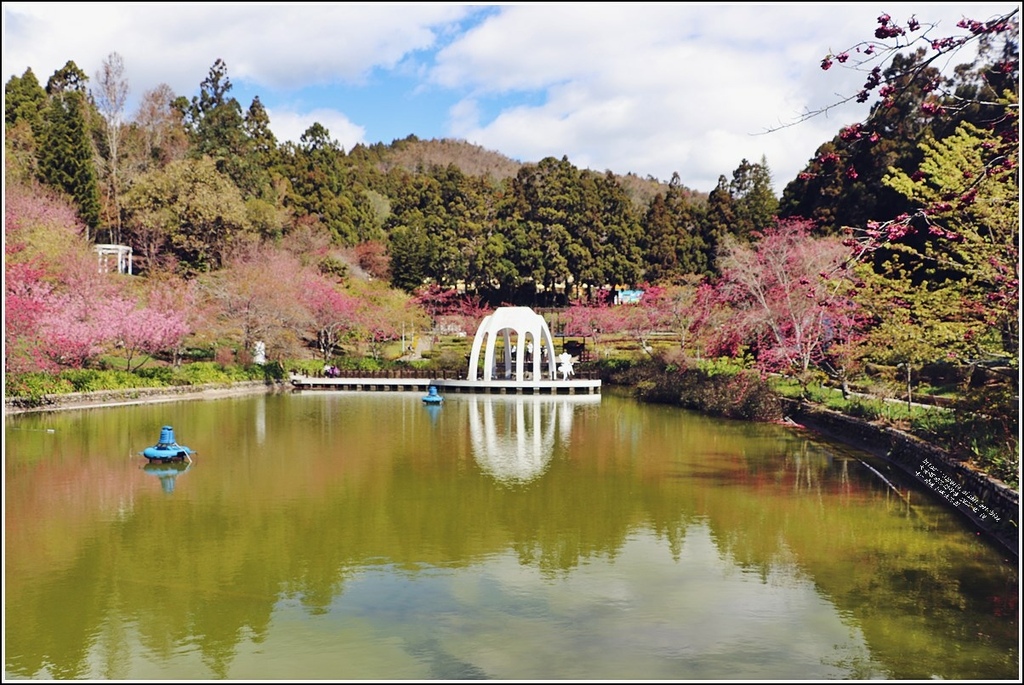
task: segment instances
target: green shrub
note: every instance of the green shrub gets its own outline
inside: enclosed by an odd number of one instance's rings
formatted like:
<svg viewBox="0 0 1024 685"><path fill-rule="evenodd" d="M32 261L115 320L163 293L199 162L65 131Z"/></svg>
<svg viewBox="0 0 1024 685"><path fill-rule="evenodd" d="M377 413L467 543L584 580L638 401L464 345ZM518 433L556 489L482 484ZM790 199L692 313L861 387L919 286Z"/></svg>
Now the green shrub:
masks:
<svg viewBox="0 0 1024 685"><path fill-rule="evenodd" d="M315 376L322 372L324 366L324 362L318 359L308 360L310 359L303 359L299 360L289 360L288 367L295 372L309 376Z"/></svg>
<svg viewBox="0 0 1024 685"><path fill-rule="evenodd" d="M1005 444L974 445L971 462L990 476L999 479L1008 486L1019 491L1020 481L1020 457L1016 442L1003 443Z"/></svg>
<svg viewBox="0 0 1024 685"><path fill-rule="evenodd" d="M245 375L230 371L231 367L223 365L217 362L197 362L179 367L174 375L179 385L199 385L221 383L227 383L237 380L246 380Z"/></svg>
<svg viewBox="0 0 1024 685"><path fill-rule="evenodd" d="M163 367L153 367L140 369L135 372L136 376L147 382L147 387L157 387L174 385L175 370L171 367L165 366Z"/></svg>
<svg viewBox="0 0 1024 685"><path fill-rule="evenodd" d="M347 263L336 257L329 255L321 259L317 267L321 273L328 276L332 276L340 280L346 279L349 274L349 267Z"/></svg>
<svg viewBox="0 0 1024 685"><path fill-rule="evenodd" d="M52 374L40 372L24 374L5 374L5 398L17 399L18 403L24 406L40 406L45 403L46 395L74 393L74 389L69 381Z"/></svg>
<svg viewBox="0 0 1024 685"><path fill-rule="evenodd" d="M884 401L876 399L853 398L845 399L841 398L832 398L824 405L828 408L838 412L846 414L855 418L861 418L870 421L876 421L884 416Z"/></svg>
<svg viewBox="0 0 1024 685"><path fill-rule="evenodd" d="M709 377L721 374L730 375L738 374L747 368L744 360L721 357L717 358L697 360L691 364Z"/></svg>
<svg viewBox="0 0 1024 685"><path fill-rule="evenodd" d="M646 402L675 404L711 415L756 421L779 420L782 416L781 401L766 381L758 373L747 370L734 371L737 367L718 363L690 368L680 368L672 365L673 370L660 361L634 365L628 375L636 398Z"/></svg>
<svg viewBox="0 0 1024 685"><path fill-rule="evenodd" d="M192 363L206 361L213 361L215 356L215 347L202 347L186 348L181 354L181 360L185 363Z"/></svg>
<svg viewBox="0 0 1024 685"><path fill-rule="evenodd" d="M114 370L74 369L62 371L60 376L70 382L74 392L92 392L108 390L118 390L150 386L147 379L126 371Z"/></svg>
<svg viewBox="0 0 1024 685"><path fill-rule="evenodd" d="M283 365L278 360L261 365L257 364L253 364L251 370L256 380L279 381L283 380L287 378L287 374Z"/></svg>
<svg viewBox="0 0 1024 685"><path fill-rule="evenodd" d="M436 349L434 355L430 360L430 368L440 371L459 373L465 373L468 369L468 362L462 348L449 348Z"/></svg>

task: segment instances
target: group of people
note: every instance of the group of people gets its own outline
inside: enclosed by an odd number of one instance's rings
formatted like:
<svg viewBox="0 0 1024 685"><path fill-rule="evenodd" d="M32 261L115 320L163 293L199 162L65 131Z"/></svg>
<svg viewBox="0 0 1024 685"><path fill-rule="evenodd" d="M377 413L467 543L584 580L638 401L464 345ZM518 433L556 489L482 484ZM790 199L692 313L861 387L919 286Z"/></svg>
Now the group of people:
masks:
<svg viewBox="0 0 1024 685"><path fill-rule="evenodd" d="M567 352L564 352L556 357L557 365L557 373L561 375L563 380L567 380L576 373L573 368L574 360L573 355ZM526 361L531 363L533 351L533 343L528 341L526 348ZM547 360L547 347L540 346L542 360L545 364ZM492 378L499 378L497 359L495 361L494 367L492 371ZM513 344L510 349L513 361L516 357L517 351L517 346ZM511 370L506 370L506 377L511 377Z"/></svg>
<svg viewBox="0 0 1024 685"><path fill-rule="evenodd" d="M531 362L533 357L533 345L532 341L528 341L526 345L526 354L525 361ZM546 361L547 353L547 349L543 346L541 346L542 361ZM513 343L511 347L511 353L514 360L517 353L517 346Z"/></svg>
<svg viewBox="0 0 1024 685"><path fill-rule="evenodd" d="M325 377L334 378L340 377L340 371L337 366L328 364L323 367L323 374Z"/></svg>

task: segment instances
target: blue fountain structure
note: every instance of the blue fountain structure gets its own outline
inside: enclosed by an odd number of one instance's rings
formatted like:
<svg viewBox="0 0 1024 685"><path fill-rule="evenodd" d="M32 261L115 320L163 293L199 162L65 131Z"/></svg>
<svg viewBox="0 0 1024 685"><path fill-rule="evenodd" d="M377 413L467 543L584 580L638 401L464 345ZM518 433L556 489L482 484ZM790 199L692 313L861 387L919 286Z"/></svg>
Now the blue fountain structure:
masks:
<svg viewBox="0 0 1024 685"><path fill-rule="evenodd" d="M428 389L428 394L422 397L422 399L425 404L432 405L440 405L443 401L443 397L439 395L436 386L431 385Z"/></svg>
<svg viewBox="0 0 1024 685"><path fill-rule="evenodd" d="M172 426L162 426L158 443L154 446L146 448L142 453L151 463L158 463L191 461L190 456L195 451L188 447L177 444Z"/></svg>

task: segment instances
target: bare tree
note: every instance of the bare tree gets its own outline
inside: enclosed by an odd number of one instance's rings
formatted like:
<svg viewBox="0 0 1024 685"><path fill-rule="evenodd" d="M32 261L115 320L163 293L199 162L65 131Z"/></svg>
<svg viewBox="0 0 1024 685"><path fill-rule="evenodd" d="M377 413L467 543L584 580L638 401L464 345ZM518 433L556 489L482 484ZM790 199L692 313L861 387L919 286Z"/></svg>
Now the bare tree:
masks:
<svg viewBox="0 0 1024 685"><path fill-rule="evenodd" d="M141 173L165 166L173 161L183 159L188 147L187 136L181 124L181 116L170 106L177 96L168 84L162 83L143 94L134 122L139 139L135 141L131 164L135 172Z"/></svg>
<svg viewBox="0 0 1024 685"><path fill-rule="evenodd" d="M111 52L104 61L96 76L98 90L93 94L98 109L105 119L107 150L106 168L108 201L113 213L112 227L108 229L112 243L121 244L121 225L118 170L119 166L119 147L125 107L130 87L124 77L124 63L122 57L116 52Z"/></svg>

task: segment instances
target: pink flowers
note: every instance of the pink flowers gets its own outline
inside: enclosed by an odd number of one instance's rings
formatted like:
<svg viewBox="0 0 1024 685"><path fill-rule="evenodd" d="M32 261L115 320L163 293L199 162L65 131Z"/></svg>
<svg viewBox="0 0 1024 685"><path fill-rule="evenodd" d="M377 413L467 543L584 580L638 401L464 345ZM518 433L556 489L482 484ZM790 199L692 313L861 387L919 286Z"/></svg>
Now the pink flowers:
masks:
<svg viewBox="0 0 1024 685"><path fill-rule="evenodd" d="M845 140L858 139L862 137L862 126L859 122L842 129L839 134L841 139Z"/></svg>
<svg viewBox="0 0 1024 685"><path fill-rule="evenodd" d="M905 31L899 26L892 22L890 15L884 13L878 17L879 25L875 32L875 37L881 39L885 39L897 37L905 34ZM916 20L910 20L916 24Z"/></svg>

